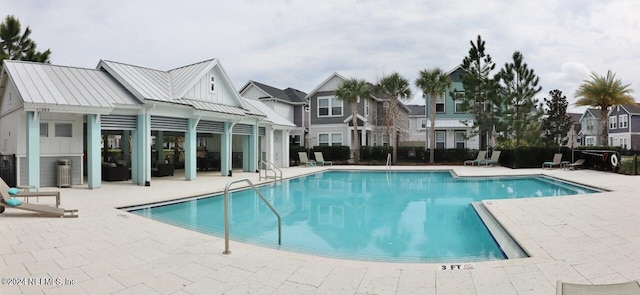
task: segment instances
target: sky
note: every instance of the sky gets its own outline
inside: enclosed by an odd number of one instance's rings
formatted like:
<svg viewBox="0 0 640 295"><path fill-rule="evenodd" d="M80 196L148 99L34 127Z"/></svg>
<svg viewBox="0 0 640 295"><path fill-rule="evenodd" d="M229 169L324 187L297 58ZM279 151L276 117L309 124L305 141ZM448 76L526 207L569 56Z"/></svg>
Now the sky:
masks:
<svg viewBox="0 0 640 295"><path fill-rule="evenodd" d="M481 35L486 42L486 51L496 63L496 72L512 59L513 52L519 51L524 55L525 61L540 79L542 89L537 98L549 97L549 90L560 89L572 105L576 88L593 73L604 75L610 69L639 96L640 86L640 0L539 0L517 1L506 0L448 1L417 0L413 1L347 0L298 1L294 0L244 0L222 1L215 0L151 1L127 0L0 0L0 16L13 15L32 30L31 38L37 42L39 50L52 49L52 64L90 68L95 68L101 58L161 70L167 70L217 57L237 90L251 80L284 89L290 87L309 92L335 71L347 78L357 77L375 83L386 74L398 72L414 84L420 70L438 67L447 71L459 65L468 53L471 41ZM414 98L411 103L424 104L419 90L413 85ZM585 109L570 105L569 111L581 112Z"/></svg>

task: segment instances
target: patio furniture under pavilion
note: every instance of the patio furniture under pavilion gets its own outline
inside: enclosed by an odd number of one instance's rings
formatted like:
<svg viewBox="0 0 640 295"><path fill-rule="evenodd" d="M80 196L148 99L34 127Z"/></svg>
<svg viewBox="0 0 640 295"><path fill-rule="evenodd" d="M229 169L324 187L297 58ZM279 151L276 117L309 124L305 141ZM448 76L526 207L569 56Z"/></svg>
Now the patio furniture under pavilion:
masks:
<svg viewBox="0 0 640 295"><path fill-rule="evenodd" d="M197 173L197 152L204 147L220 154L219 172L225 177L231 174L233 148L241 150L243 171L256 171L259 157L259 136L277 128L287 131L289 126L274 126L262 112L239 95L231 83L218 60L214 59L167 71L162 71L109 61L100 61L96 70L18 61L5 60L0 81L0 138L2 154L15 154L17 158L17 181L19 185L30 185L37 189L43 186L54 186L56 182L56 162L62 158L69 159L72 166L70 174L72 184L83 184L85 171L89 189L101 187L103 156L102 134L116 134L120 136L122 160L126 161L133 184L150 185L153 166L163 162L163 152L152 154L152 142L155 137L155 150L162 149L165 134L183 137L185 180L194 180ZM204 138L199 141L207 144L198 145L198 137Z"/></svg>

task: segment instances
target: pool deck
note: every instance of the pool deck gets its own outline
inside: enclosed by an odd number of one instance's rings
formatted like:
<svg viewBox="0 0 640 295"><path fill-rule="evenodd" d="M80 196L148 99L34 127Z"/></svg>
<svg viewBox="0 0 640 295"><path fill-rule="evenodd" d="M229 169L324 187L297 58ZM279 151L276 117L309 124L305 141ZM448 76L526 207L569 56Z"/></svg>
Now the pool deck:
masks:
<svg viewBox="0 0 640 295"><path fill-rule="evenodd" d="M484 205L532 257L521 259L471 263L472 269L440 269L446 264L384 263L342 260L288 252L231 241L231 255L223 255L224 243L223 239L164 224L117 209L117 207L156 202L222 191L229 180L245 178L258 182L256 173L233 172L234 177L223 177L214 172L198 173L196 181L185 181L182 175L152 179L150 187L135 186L127 182L103 182L101 189L89 190L86 185L60 189L62 196L62 207L79 209L79 219L35 217L29 212L8 208L0 217L0 294L309 294L555 294L556 280L580 283L604 284L640 280L640 178L590 170L565 171L560 169L518 169L453 166L411 166L392 169L427 170L453 170L460 176L522 175L541 174L611 190L597 194L511 200L492 200ZM63 286L44 284L9 285L9 279L54 278L68 283ZM283 168L285 178L323 170L323 167ZM333 166L332 169L385 169L379 167Z"/></svg>

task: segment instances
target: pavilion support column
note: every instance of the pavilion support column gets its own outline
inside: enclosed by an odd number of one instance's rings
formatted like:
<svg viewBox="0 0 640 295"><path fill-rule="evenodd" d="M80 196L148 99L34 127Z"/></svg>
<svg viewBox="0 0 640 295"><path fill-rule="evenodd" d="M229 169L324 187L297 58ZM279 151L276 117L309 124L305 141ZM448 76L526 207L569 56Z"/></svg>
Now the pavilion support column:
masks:
<svg viewBox="0 0 640 295"><path fill-rule="evenodd" d="M282 151L283 151L282 156L283 160L282 167L290 167L290 164L291 160L289 154L290 156L290 148L289 144L290 130L283 130ZM308 155L309 158L312 155Z"/></svg>
<svg viewBox="0 0 640 295"><path fill-rule="evenodd" d="M221 176L229 176L231 168L231 143L232 145L231 138L231 122L224 122L224 132L221 136Z"/></svg>
<svg viewBox="0 0 640 295"><path fill-rule="evenodd" d="M164 140L163 131L157 131L155 141L155 148L157 153L156 158L156 163L164 163L164 156L163 152L164 148Z"/></svg>
<svg viewBox="0 0 640 295"><path fill-rule="evenodd" d="M89 189L93 189L101 187L101 158L100 160L101 152L101 122L100 115L92 114L88 114L87 119L87 167L88 185Z"/></svg>
<svg viewBox="0 0 640 295"><path fill-rule="evenodd" d="M29 111L26 114L26 143L27 177L27 185L35 187L38 191L40 187L40 117L37 112Z"/></svg>
<svg viewBox="0 0 640 295"><path fill-rule="evenodd" d="M196 128L198 123L198 119L190 118L188 122L188 129L185 135L185 180L195 180L197 172L196 170L197 166L197 143L196 136L197 138Z"/></svg>
<svg viewBox="0 0 640 295"><path fill-rule="evenodd" d="M151 156L150 151L151 147L149 143L150 134L149 121L150 117L146 114L139 114L137 118L137 128L132 133L132 135L134 142L132 154L132 181L140 185L150 185L150 158Z"/></svg>

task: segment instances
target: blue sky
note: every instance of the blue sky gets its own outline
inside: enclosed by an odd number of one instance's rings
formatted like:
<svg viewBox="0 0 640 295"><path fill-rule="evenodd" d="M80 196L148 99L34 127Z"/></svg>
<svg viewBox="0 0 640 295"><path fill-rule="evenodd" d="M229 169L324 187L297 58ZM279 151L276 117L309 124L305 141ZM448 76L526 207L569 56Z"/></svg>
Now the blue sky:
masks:
<svg viewBox="0 0 640 295"><path fill-rule="evenodd" d="M101 58L157 69L166 70L212 58L219 58L236 88L240 88L250 79L281 88L292 87L307 92L311 90L332 73L337 72L346 77L359 77L374 83L385 74L397 71L413 83L420 69L436 67L448 70L458 65L467 54L470 41L481 35L487 43L487 50L497 65L496 71L510 60L514 50L522 52L526 61L539 77L543 90L538 97L548 97L549 90L560 89L572 103L576 87L593 72L604 75L609 68L634 89L640 88L640 37L640 1L628 0L595 1L591 0L473 1L399 1L329 0L324 1L266 0L209 1L65 0L0 0L2 15L13 14L32 29L32 37L42 50L50 47L54 64L93 68ZM419 92L414 88L416 96L413 102L420 103Z"/></svg>

